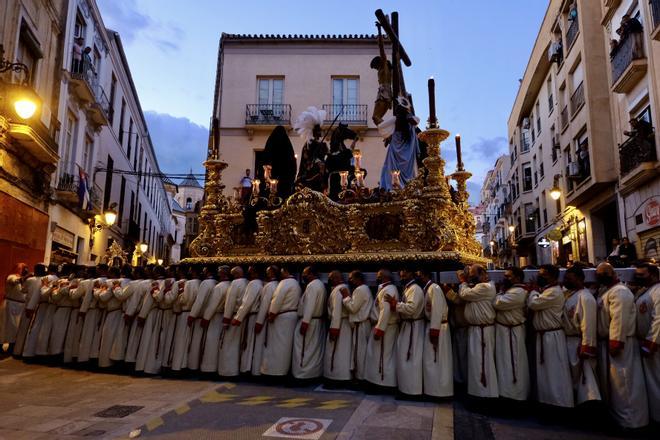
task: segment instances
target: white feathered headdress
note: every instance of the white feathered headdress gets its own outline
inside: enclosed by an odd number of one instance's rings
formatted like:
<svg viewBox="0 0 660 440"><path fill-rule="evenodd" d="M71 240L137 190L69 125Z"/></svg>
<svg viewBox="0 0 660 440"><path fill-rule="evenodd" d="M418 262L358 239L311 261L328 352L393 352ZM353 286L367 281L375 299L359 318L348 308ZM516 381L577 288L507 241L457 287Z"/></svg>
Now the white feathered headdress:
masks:
<svg viewBox="0 0 660 440"><path fill-rule="evenodd" d="M317 109L316 107L310 106L299 115L293 126L297 133L307 142L313 137L313 128L317 125L321 125L326 117L326 111Z"/></svg>

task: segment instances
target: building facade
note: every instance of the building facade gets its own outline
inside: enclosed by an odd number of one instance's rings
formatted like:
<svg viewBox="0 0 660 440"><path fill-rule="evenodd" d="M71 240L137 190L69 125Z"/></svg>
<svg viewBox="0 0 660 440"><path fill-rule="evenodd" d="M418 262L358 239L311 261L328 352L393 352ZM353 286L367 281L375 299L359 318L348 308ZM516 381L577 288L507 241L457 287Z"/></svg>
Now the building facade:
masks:
<svg viewBox="0 0 660 440"><path fill-rule="evenodd" d="M62 127L58 141L60 160L52 181L53 203L50 209L51 224L46 247L46 260L55 262L74 261L80 264L90 264L102 261L112 242L117 242L130 258L139 243L147 243L146 260L169 259L168 249L172 242L172 223L170 202L160 177L160 171L120 37L116 32L106 29L96 3L90 0L69 1L61 62L62 73L59 111ZM105 225L103 212L111 209L118 213L114 225ZM82 61L77 55L83 49ZM88 58L83 52L89 47Z"/></svg>
<svg viewBox="0 0 660 440"><path fill-rule="evenodd" d="M60 63L66 24L62 1L48 0L3 0L0 18L0 59L20 63L28 70L0 72L0 256L0 279L4 280L17 262L25 262L31 265L43 260L47 235L50 229L48 212L49 206L49 184L59 159L57 141L60 128L59 114ZM28 118L21 117L14 106L15 101L27 97L37 105L35 114Z"/></svg>
<svg viewBox="0 0 660 440"><path fill-rule="evenodd" d="M379 55L377 39L371 36L279 36L272 35L260 36L223 34L220 41L209 157L219 151L221 159L230 165L223 173L226 195L233 195L246 169L251 169L252 176L263 177L263 151L267 138L277 125L283 125L288 130L297 158L301 153L304 141L290 128L299 114L311 105L327 111L323 125L324 131L335 121L345 123L360 135L360 141L357 146L362 152L362 167L368 169L365 184L371 187L377 187L386 152L383 142L371 118L378 88L377 73L369 67L372 58Z"/></svg>
<svg viewBox="0 0 660 440"><path fill-rule="evenodd" d="M190 257L189 247L192 242L199 234L199 215L204 195L204 191L200 183L191 171L187 177L181 181L177 187L177 191L174 197L174 201L181 210L183 214L183 235L181 247L181 258Z"/></svg>
<svg viewBox="0 0 660 440"><path fill-rule="evenodd" d="M481 243L484 250L484 256L491 258L495 267L503 267L513 264L515 244L513 238L514 236L510 221L511 212L510 195L510 188L507 181L510 171L510 157L502 154L496 161L493 169L488 171L481 190L481 203L479 209L481 224Z"/></svg>

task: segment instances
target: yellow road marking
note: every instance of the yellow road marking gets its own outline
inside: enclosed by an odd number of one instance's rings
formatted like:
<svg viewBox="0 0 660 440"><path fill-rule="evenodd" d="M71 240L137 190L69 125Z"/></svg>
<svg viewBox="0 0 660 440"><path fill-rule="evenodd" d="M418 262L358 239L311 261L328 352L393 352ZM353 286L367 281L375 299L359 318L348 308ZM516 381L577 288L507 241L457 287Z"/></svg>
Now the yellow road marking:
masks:
<svg viewBox="0 0 660 440"><path fill-rule="evenodd" d="M277 407L288 408L293 408L302 406L306 405L309 401L314 400L311 398L291 398L293 399L283 400L280 404L276 405Z"/></svg>
<svg viewBox="0 0 660 440"><path fill-rule="evenodd" d="M254 396L237 403L240 405L254 406L268 403L274 398L271 396Z"/></svg>
<svg viewBox="0 0 660 440"><path fill-rule="evenodd" d="M327 401L321 402L320 406L316 407L316 409L327 409L325 410L337 409L345 407L347 407L349 403L350 405L350 401L344 400L329 400L331 401Z"/></svg>
<svg viewBox="0 0 660 440"><path fill-rule="evenodd" d="M220 384L220 387L228 389L232 389L236 387L236 384L227 382Z"/></svg>
<svg viewBox="0 0 660 440"><path fill-rule="evenodd" d="M175 409L175 411L177 415L181 415L187 413L191 409L189 405L185 404Z"/></svg>
<svg viewBox="0 0 660 440"><path fill-rule="evenodd" d="M164 421L161 417L157 417L157 418L150 420L146 425L148 431L152 431L157 428L163 425Z"/></svg>
<svg viewBox="0 0 660 440"><path fill-rule="evenodd" d="M208 403L225 402L233 399L239 396L235 394L222 394L216 391L213 391L200 398L200 402Z"/></svg>

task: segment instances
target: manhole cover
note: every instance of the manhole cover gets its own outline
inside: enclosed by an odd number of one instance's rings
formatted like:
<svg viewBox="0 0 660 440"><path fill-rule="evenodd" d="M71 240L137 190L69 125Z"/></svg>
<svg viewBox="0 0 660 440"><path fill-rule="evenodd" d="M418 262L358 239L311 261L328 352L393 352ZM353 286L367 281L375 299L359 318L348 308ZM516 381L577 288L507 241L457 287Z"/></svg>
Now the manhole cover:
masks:
<svg viewBox="0 0 660 440"><path fill-rule="evenodd" d="M145 407L142 406L115 405L105 409L95 414L96 417L107 418L122 418L127 416Z"/></svg>
<svg viewBox="0 0 660 440"><path fill-rule="evenodd" d="M295 418L283 417L264 433L263 436L270 437L297 438L311 440L319 439L333 420L323 419Z"/></svg>

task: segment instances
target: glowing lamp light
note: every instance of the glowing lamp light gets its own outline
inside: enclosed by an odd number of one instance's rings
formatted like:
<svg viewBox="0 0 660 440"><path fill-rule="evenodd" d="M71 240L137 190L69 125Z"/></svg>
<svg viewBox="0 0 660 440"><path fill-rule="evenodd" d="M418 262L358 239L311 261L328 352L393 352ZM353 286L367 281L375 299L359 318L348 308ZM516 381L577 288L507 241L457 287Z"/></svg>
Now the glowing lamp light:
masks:
<svg viewBox="0 0 660 440"><path fill-rule="evenodd" d="M163 259L158 259L157 261L158 265L162 265L163 263Z"/></svg>
<svg viewBox="0 0 660 440"><path fill-rule="evenodd" d="M142 254L146 253L148 249L148 244L146 243L142 243L138 245L141 252Z"/></svg>
<svg viewBox="0 0 660 440"><path fill-rule="evenodd" d="M557 186L555 185L550 191L550 195L552 199L556 201L557 199L558 201L561 196L561 189Z"/></svg>
<svg viewBox="0 0 660 440"><path fill-rule="evenodd" d="M33 101L26 98L22 98L15 101L14 106L16 112L19 117L23 119L28 119L32 117L35 113L37 109L37 104Z"/></svg>
<svg viewBox="0 0 660 440"><path fill-rule="evenodd" d="M111 209L104 212L104 219L107 226L111 226L115 223L117 216L117 212Z"/></svg>
<svg viewBox="0 0 660 440"><path fill-rule="evenodd" d="M515 231L515 226L513 225L509 225L508 228L509 232L512 233Z"/></svg>

